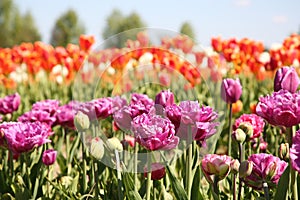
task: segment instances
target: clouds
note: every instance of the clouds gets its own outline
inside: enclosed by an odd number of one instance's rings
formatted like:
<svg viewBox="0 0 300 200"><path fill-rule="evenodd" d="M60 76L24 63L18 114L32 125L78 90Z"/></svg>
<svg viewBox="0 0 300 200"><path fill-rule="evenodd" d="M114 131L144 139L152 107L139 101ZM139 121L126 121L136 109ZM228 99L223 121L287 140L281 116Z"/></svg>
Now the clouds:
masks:
<svg viewBox="0 0 300 200"><path fill-rule="evenodd" d="M288 21L288 17L284 15L275 15L277 16L273 16L272 21L277 24L283 24L287 22Z"/></svg>

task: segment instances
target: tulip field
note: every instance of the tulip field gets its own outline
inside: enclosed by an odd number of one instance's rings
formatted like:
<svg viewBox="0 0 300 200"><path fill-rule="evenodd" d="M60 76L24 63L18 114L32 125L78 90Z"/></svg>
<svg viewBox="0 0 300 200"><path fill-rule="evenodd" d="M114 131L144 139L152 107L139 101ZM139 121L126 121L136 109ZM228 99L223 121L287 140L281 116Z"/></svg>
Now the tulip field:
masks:
<svg viewBox="0 0 300 200"><path fill-rule="evenodd" d="M300 93L298 89L300 82L300 35L292 34L283 39L281 44L267 49L262 42L246 38L230 38L212 37L210 46L203 46L184 35L153 29L135 30L136 38L127 40L122 48L109 47L109 41L125 35L120 34L109 39L97 47L94 36L81 34L78 45L69 44L65 47L55 47L41 42L25 43L9 48L0 48L0 191L0 199L84 199L123 200L143 199L182 200L273 199L278 200L291 199L298 200L300 163Z"/></svg>

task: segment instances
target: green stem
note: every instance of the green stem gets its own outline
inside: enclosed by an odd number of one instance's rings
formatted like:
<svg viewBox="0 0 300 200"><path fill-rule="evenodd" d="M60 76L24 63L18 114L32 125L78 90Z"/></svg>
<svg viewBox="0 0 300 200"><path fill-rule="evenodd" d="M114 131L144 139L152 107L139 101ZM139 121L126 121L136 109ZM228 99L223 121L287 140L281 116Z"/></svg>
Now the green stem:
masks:
<svg viewBox="0 0 300 200"><path fill-rule="evenodd" d="M219 199L219 193L218 184L219 180L218 176L215 176L213 183L213 189L212 187L213 196L215 200Z"/></svg>
<svg viewBox="0 0 300 200"><path fill-rule="evenodd" d="M245 159L245 145L241 143L239 143L239 162L242 163ZM240 200L242 195L242 192L243 184L241 179L239 179L239 183L238 196L238 200Z"/></svg>
<svg viewBox="0 0 300 200"><path fill-rule="evenodd" d="M233 174L233 200L236 200L236 174Z"/></svg>
<svg viewBox="0 0 300 200"><path fill-rule="evenodd" d="M192 176L192 172L193 150L192 135L191 131L191 127L189 127L188 130L187 137L188 153L186 163L186 190L188 198L189 199L191 198L191 194Z"/></svg>
<svg viewBox="0 0 300 200"><path fill-rule="evenodd" d="M13 152L11 151L9 151L9 155L8 158L9 156L9 161L10 175L13 181L14 173L14 167L13 156Z"/></svg>
<svg viewBox="0 0 300 200"><path fill-rule="evenodd" d="M82 168L83 172L82 177L83 184L82 182L83 188L83 195L86 190L87 188L86 173L87 175L86 170L86 158L85 147L85 143L84 132L81 132L82 148L82 158L83 164Z"/></svg>
<svg viewBox="0 0 300 200"><path fill-rule="evenodd" d="M150 200L151 196L150 198L151 194L151 187L152 183L151 176L151 161L152 163L151 159L152 160L151 156L151 152L148 152L147 159L147 171L148 169L147 176L147 183L146 196L146 200Z"/></svg>
<svg viewBox="0 0 300 200"><path fill-rule="evenodd" d="M273 131L275 138L275 156L278 157L279 142L279 140L276 129L277 128L273 127Z"/></svg>
<svg viewBox="0 0 300 200"><path fill-rule="evenodd" d="M231 136L232 132L232 104L230 104L229 109L229 127L228 142L228 155L231 156L231 146L232 140Z"/></svg>
<svg viewBox="0 0 300 200"><path fill-rule="evenodd" d="M138 154L138 149L137 142L135 142L134 149L134 184L135 182L134 187L134 189L137 193L138 191L137 185L138 183L138 178L137 174L138 170L137 171L138 166L137 168Z"/></svg>
<svg viewBox="0 0 300 200"><path fill-rule="evenodd" d="M120 160L118 150L115 149L116 165L118 184L118 196L119 200L122 200L123 199L122 194L122 177L121 173Z"/></svg>
<svg viewBox="0 0 300 200"><path fill-rule="evenodd" d="M265 200L270 200L269 193L268 184L265 182L263 182L263 187Z"/></svg>
<svg viewBox="0 0 300 200"><path fill-rule="evenodd" d="M290 167L290 189L292 192L292 199L297 200L298 198L297 187L297 183L296 172L292 167L291 158L290 160L290 165L289 163ZM291 148L293 141L294 131L293 127L288 127L286 131L288 141L290 148Z"/></svg>

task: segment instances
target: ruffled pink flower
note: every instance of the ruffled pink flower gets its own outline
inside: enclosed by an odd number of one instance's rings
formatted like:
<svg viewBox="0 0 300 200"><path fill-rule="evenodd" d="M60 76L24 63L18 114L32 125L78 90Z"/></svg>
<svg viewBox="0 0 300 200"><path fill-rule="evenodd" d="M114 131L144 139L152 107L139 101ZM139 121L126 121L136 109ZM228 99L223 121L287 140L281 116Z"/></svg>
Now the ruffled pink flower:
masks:
<svg viewBox="0 0 300 200"><path fill-rule="evenodd" d="M299 172L300 174L300 131L299 129L296 133L296 134L293 138L293 143L290 149L290 158L293 169Z"/></svg>
<svg viewBox="0 0 300 200"><path fill-rule="evenodd" d="M252 171L250 175L245 177L242 179L245 183L247 185L253 188L258 190L262 189L263 185L263 181L267 183L269 187L274 187L277 185L280 178L283 173L288 165L285 161L279 159L279 158L269 154L261 153L259 154L255 154L251 155L248 159L248 161L253 163L253 167Z"/></svg>
<svg viewBox="0 0 300 200"><path fill-rule="evenodd" d="M113 117L116 124L118 128L119 128L126 131L131 129L131 125L132 119L144 113L148 114L152 108L153 108L154 104L153 100L148 97L147 95L134 93L132 95L130 104L127 107L126 105L121 108L120 108L114 112Z"/></svg>
<svg viewBox="0 0 300 200"><path fill-rule="evenodd" d="M157 150L169 150L175 148L179 142L179 138L175 134L175 128L169 119L162 117L158 115L147 114L143 114L138 116L133 119L132 124L132 130L138 143L147 149L152 151Z"/></svg>
<svg viewBox="0 0 300 200"><path fill-rule="evenodd" d="M251 139L258 138L261 134L263 131L265 123L264 122L263 118L262 118L255 114L244 114L239 117L239 118L235 120L235 123L233 127L233 130L235 130L239 127L241 123L249 123L253 128L253 137L252 135Z"/></svg>
<svg viewBox="0 0 300 200"><path fill-rule="evenodd" d="M201 162L201 168L204 174L206 179L209 183L213 183L214 177L217 176L219 181L227 177L231 170L231 166L232 158L226 155L208 154L206 155L205 155Z"/></svg>
<svg viewBox="0 0 300 200"><path fill-rule="evenodd" d="M46 100L40 101L33 104L32 106L32 110L40 111L44 111L48 112L51 116L54 116L56 112L57 108L58 109L60 102L58 100L48 99Z"/></svg>
<svg viewBox="0 0 300 200"><path fill-rule="evenodd" d="M281 126L290 127L296 125L300 123L300 92L292 93L286 90L281 90L277 92L275 92L271 95L268 95L259 99L260 101L257 106L256 109L256 113L267 121L271 124L277 126Z"/></svg>
<svg viewBox="0 0 300 200"><path fill-rule="evenodd" d="M64 127L68 128L75 129L74 120L75 114L76 116L76 111L73 107L74 102L72 101L67 104L63 105L59 107L58 108L56 112L56 124L61 126Z"/></svg>
<svg viewBox="0 0 300 200"><path fill-rule="evenodd" d="M108 98L110 97L106 98L101 98L93 100L90 102L95 105L94 106L95 112L97 119L104 119L111 115L112 115L113 111L112 102L112 98Z"/></svg>
<svg viewBox="0 0 300 200"><path fill-rule="evenodd" d="M221 96L224 101L229 104L231 104L237 102L241 96L242 92L242 87L238 78L236 80L228 78L222 81L221 90Z"/></svg>
<svg viewBox="0 0 300 200"><path fill-rule="evenodd" d="M49 125L50 126L55 126L56 124L56 113L59 107L59 103L61 103L57 100L47 99L49 100L42 100L44 101L37 102L32 105L32 109L29 111L20 116L18 119L19 122L33 122L37 121L45 123Z"/></svg>
<svg viewBox="0 0 300 200"><path fill-rule="evenodd" d="M48 166L54 164L54 163L56 160L57 155L57 151L56 151L53 149L47 149L49 150L45 150L43 153L42 158L42 162L46 165Z"/></svg>
<svg viewBox="0 0 300 200"><path fill-rule="evenodd" d="M56 117L51 115L49 112L41 110L31 110L18 117L18 121L21 122L40 122L48 124L50 126L54 126L56 121Z"/></svg>
<svg viewBox="0 0 300 200"><path fill-rule="evenodd" d="M9 114L13 113L13 112L18 110L21 100L21 99L18 93L16 93L12 95L9 95L1 99L0 100L0 114L6 115L4 114Z"/></svg>
<svg viewBox="0 0 300 200"><path fill-rule="evenodd" d="M189 134L191 134L191 138L197 141L201 144L202 143L216 132L215 128L219 123L213 121L217 118L218 114L214 112L212 108L208 106L204 106L200 107L198 102L196 101L182 101L179 106L181 111L181 115L180 126L178 127L177 136L178 136L182 139L187 140L188 133Z"/></svg>
<svg viewBox="0 0 300 200"><path fill-rule="evenodd" d="M182 108L175 104L168 106L165 108L165 114L175 126L176 133L179 127L181 122L181 118L182 114L181 115L182 109Z"/></svg>
<svg viewBox="0 0 300 200"><path fill-rule="evenodd" d="M31 151L33 149L51 141L51 140L47 138L53 134L51 127L44 123L38 122L24 122L26 123L18 122L7 122L9 123L4 123L0 125L0 132L4 135L5 141L7 145L7 148L11 150L13 153L18 154Z"/></svg>

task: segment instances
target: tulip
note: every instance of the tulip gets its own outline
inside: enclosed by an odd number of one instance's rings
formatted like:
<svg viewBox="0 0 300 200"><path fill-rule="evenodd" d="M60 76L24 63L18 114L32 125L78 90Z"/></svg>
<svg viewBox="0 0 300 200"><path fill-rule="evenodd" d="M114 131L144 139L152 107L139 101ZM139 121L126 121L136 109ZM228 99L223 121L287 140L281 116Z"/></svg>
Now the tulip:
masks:
<svg viewBox="0 0 300 200"><path fill-rule="evenodd" d="M54 163L56 160L57 155L57 151L56 151L53 149L49 149L45 151L44 150L42 157L42 162L46 165L48 166L54 164Z"/></svg>
<svg viewBox="0 0 300 200"><path fill-rule="evenodd" d="M261 153L259 154L253 154L248 158L248 162L252 162L253 163L253 167L252 171L250 175L242 176L242 179L246 185L259 190L263 188L263 184L264 182L268 184L268 186L273 187L277 185L280 178L283 173L288 165L285 161L279 159L279 158L269 154Z"/></svg>
<svg viewBox="0 0 300 200"><path fill-rule="evenodd" d="M159 180L163 178L166 174L165 168L164 165L163 165L159 163L152 163L151 166L151 171L150 169L151 175L151 180ZM147 177L147 172L149 172L148 168L146 167L148 166L145 166L144 171L144 177Z"/></svg>
<svg viewBox="0 0 300 200"><path fill-rule="evenodd" d="M96 137L92 139L90 147L90 152L93 157L98 160L99 160L103 157L104 153L104 148L103 141L98 137Z"/></svg>
<svg viewBox="0 0 300 200"><path fill-rule="evenodd" d="M201 162L201 168L204 174L206 179L209 183L213 183L213 181L212 176L216 177L217 176L219 181L227 177L230 172L231 168L231 164L232 160L231 157L230 157L226 155L208 154L206 155L205 155Z"/></svg>
<svg viewBox="0 0 300 200"><path fill-rule="evenodd" d="M224 101L229 104L232 104L238 101L241 96L242 92L242 87L238 78L235 80L229 78L222 80L221 91L221 96Z"/></svg>
<svg viewBox="0 0 300 200"><path fill-rule="evenodd" d="M274 81L274 91L276 91L276 92L282 89L287 90L292 93L295 93L300 83L300 80L296 71L295 68L286 66L277 70L276 73Z"/></svg>
<svg viewBox="0 0 300 200"><path fill-rule="evenodd" d="M256 108L256 114L263 118L271 124L276 126L280 126L291 127L300 123L300 103L299 98L300 100L300 92L292 93L286 90L280 90L280 91L272 93L272 95L268 95L265 97L260 97L259 102Z"/></svg>
<svg viewBox="0 0 300 200"><path fill-rule="evenodd" d="M143 114L138 116L133 119L132 124L132 130L138 143L147 149L152 151L155 150L169 150L175 148L179 142L179 138L175 134L175 128L169 119L162 117L158 115L147 114Z"/></svg>
<svg viewBox="0 0 300 200"><path fill-rule="evenodd" d="M90 124L89 117L80 111L75 115L74 122L75 126L77 129L77 130L81 132L84 131L89 128Z"/></svg>

